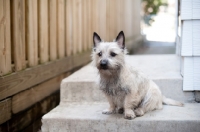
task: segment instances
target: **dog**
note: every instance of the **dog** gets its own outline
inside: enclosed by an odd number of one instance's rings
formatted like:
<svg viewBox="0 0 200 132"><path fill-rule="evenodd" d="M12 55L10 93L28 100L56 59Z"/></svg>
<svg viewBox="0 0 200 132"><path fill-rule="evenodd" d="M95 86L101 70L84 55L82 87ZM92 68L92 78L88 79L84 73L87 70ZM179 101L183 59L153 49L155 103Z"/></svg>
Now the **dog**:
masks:
<svg viewBox="0 0 200 132"><path fill-rule="evenodd" d="M183 106L182 103L163 96L159 88L153 81L149 79L141 72L140 72L135 68L126 64L125 61L125 56L127 53L125 46L125 37L123 31L121 31L113 42L103 42L97 33L94 32L93 37L93 41L94 45L92 55L92 63L98 70L100 78L99 83L100 90L102 90L106 97L109 103L109 108L103 111L102 114L124 113L124 119L133 119L138 116L143 116L147 112L154 110L161 109L163 108L163 104L178 106Z"/></svg>

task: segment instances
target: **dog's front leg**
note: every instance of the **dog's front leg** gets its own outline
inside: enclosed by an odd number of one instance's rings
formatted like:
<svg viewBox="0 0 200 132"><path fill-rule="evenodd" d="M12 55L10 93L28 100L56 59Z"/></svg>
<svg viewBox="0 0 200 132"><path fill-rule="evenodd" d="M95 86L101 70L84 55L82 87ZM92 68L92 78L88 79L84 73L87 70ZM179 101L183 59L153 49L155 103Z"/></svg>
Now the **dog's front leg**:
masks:
<svg viewBox="0 0 200 132"><path fill-rule="evenodd" d="M109 107L108 109L103 110L103 112L101 113L106 114L111 114L115 113L116 106L113 101L111 96L107 95L106 96L110 106Z"/></svg>
<svg viewBox="0 0 200 132"><path fill-rule="evenodd" d="M136 108L138 103L136 102L138 102L136 98L133 98L134 96L130 94L127 94L125 98L124 105L124 118L127 119L134 119L136 116L133 110L135 108Z"/></svg>

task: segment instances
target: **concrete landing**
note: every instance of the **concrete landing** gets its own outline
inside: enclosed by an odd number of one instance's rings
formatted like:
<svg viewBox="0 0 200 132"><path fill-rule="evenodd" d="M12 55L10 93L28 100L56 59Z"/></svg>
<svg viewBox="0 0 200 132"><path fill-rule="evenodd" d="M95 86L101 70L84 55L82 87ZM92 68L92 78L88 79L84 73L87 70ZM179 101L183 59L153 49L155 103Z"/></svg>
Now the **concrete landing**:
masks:
<svg viewBox="0 0 200 132"><path fill-rule="evenodd" d="M163 94L167 97L175 99L184 102L194 102L195 98L194 97L194 93L192 92L183 92L182 88L183 84L183 80L181 75L180 74L180 60L178 56L174 55L145 55L141 56L139 55L136 55L132 56L126 56L126 62L131 65L135 67L141 71L145 74L157 84L160 88ZM96 68L89 64L62 81L61 86L61 102L91 102L95 101L100 102L106 102L105 98L102 94L97 85L98 76Z"/></svg>
<svg viewBox="0 0 200 132"><path fill-rule="evenodd" d="M176 52L176 43L174 42L167 42L151 41L144 41L143 45L134 53L137 54L142 54L140 55L149 54L175 54Z"/></svg>
<svg viewBox="0 0 200 132"><path fill-rule="evenodd" d="M42 120L43 125L42 128L42 132L86 132L90 131L91 132L95 131L102 132L110 131L115 132L126 132L124 131L132 132L130 131L139 132L158 132L162 131L175 132L200 132L200 104L194 103L186 103L184 107L168 106L164 106L163 110L158 110L147 113L144 116L135 118L136 119L130 120L124 119L122 114L118 114L106 115L102 114L102 110L106 109L109 105L106 103L86 103L82 104L74 103L67 104L61 105L54 109L49 113L44 116Z"/></svg>

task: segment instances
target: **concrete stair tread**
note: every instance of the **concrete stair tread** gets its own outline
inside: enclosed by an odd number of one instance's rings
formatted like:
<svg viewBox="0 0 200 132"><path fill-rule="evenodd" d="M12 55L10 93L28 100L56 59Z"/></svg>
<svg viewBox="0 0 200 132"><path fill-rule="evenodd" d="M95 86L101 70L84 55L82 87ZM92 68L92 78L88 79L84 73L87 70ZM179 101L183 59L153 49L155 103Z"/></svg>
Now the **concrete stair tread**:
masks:
<svg viewBox="0 0 200 132"><path fill-rule="evenodd" d="M172 98L179 101L186 102L194 102L195 98L194 97L194 93L192 92L183 92L182 88L183 86L183 80L181 75L180 74L180 61L178 56L173 54L174 55L127 55L126 58L126 62L130 65L135 67L141 71L156 83L160 88L163 94L167 97ZM88 64L88 65L79 70L67 78L63 79L61 86L61 102L64 101L76 102L80 101L80 102L84 101L88 102L99 101L105 101L105 99L102 95L101 91L99 89L96 85L99 77L98 78L98 73L96 68L90 64Z"/></svg>
<svg viewBox="0 0 200 132"><path fill-rule="evenodd" d="M52 112L47 114L43 117L46 119L50 118L61 119L59 118L66 119L79 119L106 120L126 120L123 118L123 114L114 114L108 115L102 114L102 110L108 108L108 104L106 103L71 103L67 104L62 104L57 107L51 111ZM152 120L161 120L159 121L166 120L199 120L200 122L200 114L199 109L200 111L200 104L198 103L185 103L184 107L171 106L167 105L162 105L164 106L162 110L158 110L152 111L147 113L143 116L135 118L133 121Z"/></svg>
<svg viewBox="0 0 200 132"><path fill-rule="evenodd" d="M173 54L171 55L127 55L125 59L126 59L126 63L138 69L142 72L146 74L149 78L153 80L162 79L178 79L182 80L182 76L180 74L180 62L179 57ZM96 68L90 64L89 64L73 74L69 77L63 80L65 82L81 82L90 81L92 82L98 77Z"/></svg>
<svg viewBox="0 0 200 132"><path fill-rule="evenodd" d="M196 131L200 130L200 104L196 103L186 103L184 107L168 106L164 105L163 110L157 110L146 113L144 116L135 118L136 119L130 120L124 119L123 114L114 114L108 115L102 114L102 110L106 109L109 105L106 103L81 103L83 104L75 103L71 103L67 104L61 104L43 117L42 121L43 123L42 130L43 132L50 131L108 131L133 131L133 130L142 132L147 131L149 132L154 131L161 131L165 130L170 131L183 131L181 132L190 131Z"/></svg>
<svg viewBox="0 0 200 132"><path fill-rule="evenodd" d="M147 113L144 116L135 118L134 120L125 120L122 114L118 114L106 115L102 114L102 110L108 108L108 104L106 98L99 89L97 83L98 77L97 70L90 63L67 78L63 79L61 85L61 98L60 105L47 114L43 116L42 121L42 132L63 132L67 131L74 132L72 131L78 132L99 131L103 132L107 131L120 132L128 131L145 132L174 131L188 132L189 131L195 132L199 132L200 128L200 104L196 103L185 103L185 107L167 106L165 104L163 110L158 110ZM183 92L182 88L183 80L180 74L180 64L179 57L175 55L139 55L135 56L126 56L126 62L133 66L142 71L159 86L162 92L166 97L185 102L194 102L194 92Z"/></svg>

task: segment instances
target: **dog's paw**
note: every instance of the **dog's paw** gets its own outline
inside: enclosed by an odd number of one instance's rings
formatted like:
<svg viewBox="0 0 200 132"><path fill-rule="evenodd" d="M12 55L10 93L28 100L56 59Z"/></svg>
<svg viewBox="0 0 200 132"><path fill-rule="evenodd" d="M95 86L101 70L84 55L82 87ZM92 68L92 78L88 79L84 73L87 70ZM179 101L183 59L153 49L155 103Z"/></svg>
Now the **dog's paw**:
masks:
<svg viewBox="0 0 200 132"><path fill-rule="evenodd" d="M138 116L143 116L144 114L144 112L142 108L138 108L134 110L135 115Z"/></svg>
<svg viewBox="0 0 200 132"><path fill-rule="evenodd" d="M135 118L136 116L134 112L132 111L134 110L127 110L129 111L125 111L124 119L125 117L125 119L129 119L130 120Z"/></svg>
<svg viewBox="0 0 200 132"><path fill-rule="evenodd" d="M115 110L111 110L108 109L104 110L103 109L102 114L115 114L116 113Z"/></svg>

